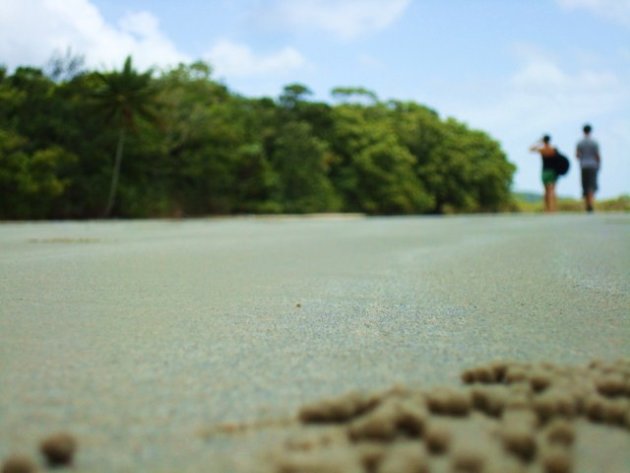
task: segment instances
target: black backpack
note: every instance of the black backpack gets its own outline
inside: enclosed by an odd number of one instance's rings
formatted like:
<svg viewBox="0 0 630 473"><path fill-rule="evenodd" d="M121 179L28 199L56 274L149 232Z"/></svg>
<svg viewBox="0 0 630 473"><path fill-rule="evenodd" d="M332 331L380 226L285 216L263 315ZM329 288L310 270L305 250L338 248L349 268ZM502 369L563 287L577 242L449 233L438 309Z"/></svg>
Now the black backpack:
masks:
<svg viewBox="0 0 630 473"><path fill-rule="evenodd" d="M568 158L564 155L556 148L556 154L552 160L552 165L554 170L558 176L562 176L568 173L570 166L570 162Z"/></svg>

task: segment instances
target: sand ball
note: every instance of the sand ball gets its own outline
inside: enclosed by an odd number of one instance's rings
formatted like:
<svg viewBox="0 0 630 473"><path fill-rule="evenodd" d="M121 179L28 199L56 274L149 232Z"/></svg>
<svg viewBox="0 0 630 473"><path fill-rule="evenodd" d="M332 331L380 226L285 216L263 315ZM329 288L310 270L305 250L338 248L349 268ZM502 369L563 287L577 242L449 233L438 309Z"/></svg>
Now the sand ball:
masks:
<svg viewBox="0 0 630 473"><path fill-rule="evenodd" d="M429 416L429 414L423 405L411 400L403 400L398 405L396 420L396 426L398 430L407 435L413 437L421 437L424 433Z"/></svg>
<svg viewBox="0 0 630 473"><path fill-rule="evenodd" d="M425 432L424 440L430 452L436 454L440 454L446 452L450 446L452 435L450 430L445 425L438 423L430 423Z"/></svg>
<svg viewBox="0 0 630 473"><path fill-rule="evenodd" d="M471 409L472 405L471 397L469 393L465 391L452 391L447 398L447 411L450 415L460 417L468 415Z"/></svg>
<svg viewBox="0 0 630 473"><path fill-rule="evenodd" d="M43 440L40 445L40 450L47 462L51 466L60 466L71 465L77 448L77 443L74 437L70 434L63 432L51 435Z"/></svg>
<svg viewBox="0 0 630 473"><path fill-rule="evenodd" d="M376 408L365 415L354 420L348 427L348 436L352 441L367 440L372 440L391 441L397 434L398 407L396 402L389 400L380 405Z"/></svg>
<svg viewBox="0 0 630 473"><path fill-rule="evenodd" d="M516 456L520 459L527 462L531 461L536 456L537 446L535 436L533 431L527 427L516 424L509 424L511 425L504 426L501 431L501 437L505 450Z"/></svg>
<svg viewBox="0 0 630 473"><path fill-rule="evenodd" d="M529 382L532 390L538 393L543 391L548 388L551 384L551 377L547 374L541 371L537 371L531 375Z"/></svg>
<svg viewBox="0 0 630 473"><path fill-rule="evenodd" d="M570 392L559 389L545 391L545 392L535 397L532 403L534 409L537 413L542 423L544 423L553 417L558 416L562 416L570 418L574 416L577 412L577 400Z"/></svg>
<svg viewBox="0 0 630 473"><path fill-rule="evenodd" d="M578 399L570 391L566 390L560 390L555 394L556 410L557 414L569 418L573 418L578 412Z"/></svg>
<svg viewBox="0 0 630 473"><path fill-rule="evenodd" d="M302 407L297 415L302 423L342 423L362 414L375 406L375 400L359 393L352 392L336 398L322 400Z"/></svg>
<svg viewBox="0 0 630 473"><path fill-rule="evenodd" d="M451 391L447 389L443 388L438 388L434 389L426 393L426 404L431 413L439 415L446 415L448 410L448 398L450 395Z"/></svg>
<svg viewBox="0 0 630 473"><path fill-rule="evenodd" d="M362 442L357 444L356 451L360 461L364 468L368 472L376 472L385 457L387 451L386 444L374 442Z"/></svg>
<svg viewBox="0 0 630 473"><path fill-rule="evenodd" d="M619 375L606 375L596 380L597 390L603 395L607 397L612 397L621 396L625 394L626 390L626 383L623 377Z"/></svg>
<svg viewBox="0 0 630 473"><path fill-rule="evenodd" d="M482 366L475 368L474 373L476 381L481 383L488 384L496 382L496 377L491 367Z"/></svg>
<svg viewBox="0 0 630 473"><path fill-rule="evenodd" d="M498 387L474 387L471 391L471 397L473 406L480 411L491 417L499 417L503 412L506 401L509 397L508 397L506 388L496 386Z"/></svg>
<svg viewBox="0 0 630 473"><path fill-rule="evenodd" d="M495 382L502 383L505 379L506 374L507 372L508 366L507 362L497 361L491 364L490 366L494 376Z"/></svg>
<svg viewBox="0 0 630 473"><path fill-rule="evenodd" d="M573 470L573 463L571 453L565 449L555 448L543 452L541 461L544 473L571 473Z"/></svg>
<svg viewBox="0 0 630 473"><path fill-rule="evenodd" d="M469 369L470 370L466 370L461 373L460 377L463 383L467 384L471 384L475 382L476 382L476 375L475 370Z"/></svg>
<svg viewBox="0 0 630 473"><path fill-rule="evenodd" d="M619 425L624 425L625 423L626 414L630 411L630 405L627 400L623 399L617 399L613 400L609 400L603 404L604 413L603 411L604 421L610 424Z"/></svg>
<svg viewBox="0 0 630 473"><path fill-rule="evenodd" d="M505 376L505 380L508 384L512 384L520 382L527 382L528 378L526 370L520 367L515 366L511 366L507 368Z"/></svg>
<svg viewBox="0 0 630 473"><path fill-rule="evenodd" d="M20 455L10 455L4 462L2 466L1 473L33 473L36 471L36 467L34 463L28 457Z"/></svg>
<svg viewBox="0 0 630 473"><path fill-rule="evenodd" d="M569 422L562 419L556 419L550 423L546 430L546 436L549 443L554 444L562 445L567 447L573 445L575 438L575 427Z"/></svg>
<svg viewBox="0 0 630 473"><path fill-rule="evenodd" d="M600 396L594 395L587 398L584 403L584 409L585 413L589 420L596 422L603 422L605 419L605 410L606 400Z"/></svg>
<svg viewBox="0 0 630 473"><path fill-rule="evenodd" d="M426 402L429 409L432 413L439 415L463 416L467 416L471 408L471 398L468 392L457 391L452 389L442 389L435 389L427 393Z"/></svg>

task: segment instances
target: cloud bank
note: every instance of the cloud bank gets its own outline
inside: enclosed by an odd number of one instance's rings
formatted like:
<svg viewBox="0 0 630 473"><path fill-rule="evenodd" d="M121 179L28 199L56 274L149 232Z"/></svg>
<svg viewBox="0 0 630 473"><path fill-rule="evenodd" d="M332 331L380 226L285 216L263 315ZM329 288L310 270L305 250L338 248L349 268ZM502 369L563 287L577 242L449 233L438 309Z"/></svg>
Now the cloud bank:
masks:
<svg viewBox="0 0 630 473"><path fill-rule="evenodd" d="M306 60L295 48L286 47L276 52L260 55L254 53L251 48L246 45L224 39L217 42L211 49L206 56L218 74L230 77L239 77L292 72L306 65Z"/></svg>
<svg viewBox="0 0 630 473"><path fill-rule="evenodd" d="M271 8L267 8L262 15L263 19L274 27L288 28L295 31L322 31L332 34L339 39L351 40L366 34L385 29L396 21L404 12L410 4L412 0L275 0L272 4Z"/></svg>
<svg viewBox="0 0 630 473"><path fill-rule="evenodd" d="M183 52L161 31L159 21L153 14L147 11L128 12L114 24L107 22L95 5L88 0L21 0L17 1L0 1L0 60L11 69L23 65L44 66L52 57L69 51L74 55L85 56L87 66L93 68L119 68L127 55L132 55L135 64L141 68L175 65L180 62L189 62L193 59ZM215 43L204 57L209 60L217 73L230 77L244 77L287 73L303 67L308 62L295 48L287 47L260 55L247 45L223 39Z"/></svg>
<svg viewBox="0 0 630 473"><path fill-rule="evenodd" d="M630 27L630 0L556 0L561 7L568 9L582 9L590 11L604 18L624 25Z"/></svg>
<svg viewBox="0 0 630 473"><path fill-rule="evenodd" d="M75 54L83 55L91 67L118 67L129 53L134 57L136 64L142 67L171 64L190 60L161 32L158 19L150 13L145 11L127 13L116 25L108 24L99 11L89 0L21 0L0 2L0 59L10 68L20 65L28 65L42 66L50 59L53 53L70 50Z"/></svg>
<svg viewBox="0 0 630 473"><path fill-rule="evenodd" d="M511 77L508 85L509 111L522 114L513 116L514 121L525 120L527 115L537 118L533 121L541 126L550 126L574 121L578 117L595 117L614 113L624 109L630 103L630 89L620 77L611 70L583 68L568 68L557 61L549 54L534 47L521 45L517 50L517 54L520 58L521 64Z"/></svg>

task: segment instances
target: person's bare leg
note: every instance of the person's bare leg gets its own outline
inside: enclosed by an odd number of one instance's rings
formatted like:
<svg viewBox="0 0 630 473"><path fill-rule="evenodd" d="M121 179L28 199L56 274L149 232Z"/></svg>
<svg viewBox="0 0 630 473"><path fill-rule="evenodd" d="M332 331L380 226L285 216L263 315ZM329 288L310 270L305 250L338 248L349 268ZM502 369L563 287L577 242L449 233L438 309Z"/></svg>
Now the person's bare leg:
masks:
<svg viewBox="0 0 630 473"><path fill-rule="evenodd" d="M544 211L547 212L548 212L548 200L549 202L548 194L548 190L547 185L545 185L544 192Z"/></svg>
<svg viewBox="0 0 630 473"><path fill-rule="evenodd" d="M585 199L586 205L586 210L589 212L593 211L594 207L594 194L591 190L586 193Z"/></svg>
<svg viewBox="0 0 630 473"><path fill-rule="evenodd" d="M551 212L551 194L553 186L552 184L545 184L544 202L545 212Z"/></svg>
<svg viewBox="0 0 630 473"><path fill-rule="evenodd" d="M555 188L555 184L550 184L550 212L555 212L557 207L556 197Z"/></svg>

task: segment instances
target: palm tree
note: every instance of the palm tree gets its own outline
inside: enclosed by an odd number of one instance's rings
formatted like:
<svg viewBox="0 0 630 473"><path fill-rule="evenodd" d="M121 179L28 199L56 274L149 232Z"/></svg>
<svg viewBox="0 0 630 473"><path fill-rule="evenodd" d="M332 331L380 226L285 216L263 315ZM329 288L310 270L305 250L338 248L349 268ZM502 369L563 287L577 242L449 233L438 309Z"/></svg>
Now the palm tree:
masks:
<svg viewBox="0 0 630 473"><path fill-rule="evenodd" d="M131 56L127 56L122 71L114 71L106 73L96 73L101 85L95 94L96 105L107 121L113 124L118 129L118 139L108 201L104 215L108 218L114 205L118 183L126 136L128 132L133 132L136 127L136 123L139 118L154 119L155 115L154 109L156 92L151 85L152 70L140 73L133 69Z"/></svg>

